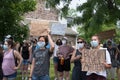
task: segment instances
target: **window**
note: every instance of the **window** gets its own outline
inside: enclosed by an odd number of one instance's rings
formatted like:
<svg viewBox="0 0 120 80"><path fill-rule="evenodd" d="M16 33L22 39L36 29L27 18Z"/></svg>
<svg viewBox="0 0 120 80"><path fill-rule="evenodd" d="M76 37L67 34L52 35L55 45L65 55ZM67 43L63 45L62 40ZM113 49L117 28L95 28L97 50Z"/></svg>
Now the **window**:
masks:
<svg viewBox="0 0 120 80"><path fill-rule="evenodd" d="M48 4L45 0L45 10L50 10L50 7L49 2Z"/></svg>

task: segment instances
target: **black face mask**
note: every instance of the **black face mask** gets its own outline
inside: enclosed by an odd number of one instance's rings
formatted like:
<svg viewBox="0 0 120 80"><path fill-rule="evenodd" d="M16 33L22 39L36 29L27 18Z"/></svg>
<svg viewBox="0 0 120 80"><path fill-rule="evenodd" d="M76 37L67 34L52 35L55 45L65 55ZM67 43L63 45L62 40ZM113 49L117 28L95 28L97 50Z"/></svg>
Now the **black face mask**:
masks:
<svg viewBox="0 0 120 80"><path fill-rule="evenodd" d="M107 45L110 46L113 44L110 42L108 42Z"/></svg>

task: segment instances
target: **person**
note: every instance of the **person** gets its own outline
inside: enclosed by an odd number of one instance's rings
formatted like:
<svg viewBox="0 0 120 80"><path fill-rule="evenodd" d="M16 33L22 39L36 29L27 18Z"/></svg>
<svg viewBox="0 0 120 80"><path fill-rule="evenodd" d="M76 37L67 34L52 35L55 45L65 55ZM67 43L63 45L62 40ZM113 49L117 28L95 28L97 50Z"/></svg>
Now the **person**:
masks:
<svg viewBox="0 0 120 80"><path fill-rule="evenodd" d="M58 65L58 59L57 55L58 49L62 44L62 40L61 39L57 39L56 44L55 42L55 47L53 55L53 59L54 67L55 79L53 80L58 80L58 73L57 69Z"/></svg>
<svg viewBox="0 0 120 80"><path fill-rule="evenodd" d="M106 80L107 75L106 70L102 70L102 71L93 72L95 71L91 72L93 71L87 71L87 75L86 73L87 77L87 80ZM100 40L98 36L96 35L92 36L91 40L92 39L91 43L92 49L102 49L100 46ZM101 63L105 66L105 69L108 68L112 67L111 66L111 61L109 52L108 52L106 48L106 61Z"/></svg>
<svg viewBox="0 0 120 80"><path fill-rule="evenodd" d="M17 51L13 49L14 46L12 45L14 45L13 41L10 40L6 40L4 43L3 47L4 49L4 54L2 66L3 74L3 80L15 80L15 79L17 75L17 71L19 68L21 64L22 60L22 58L18 51ZM15 59L17 59L19 61L18 65L16 65Z"/></svg>
<svg viewBox="0 0 120 80"><path fill-rule="evenodd" d="M50 80L49 73L50 61L50 57L53 52L54 48L54 43L49 33L49 29L48 31L48 35L46 36L48 36L48 40L50 44L50 48L49 49L45 47L47 45L45 41L47 41L44 39L47 39L43 36L41 36L38 38L37 47L33 54L33 58L31 68L29 79L29 80L33 79L31 80Z"/></svg>
<svg viewBox="0 0 120 80"><path fill-rule="evenodd" d="M118 65L116 71L118 80L120 80L120 41L117 47L118 51L117 57Z"/></svg>
<svg viewBox="0 0 120 80"><path fill-rule="evenodd" d="M23 59L22 66L21 65L22 72L21 70L22 74L22 80L24 80L24 78L27 80L28 78L28 67L31 56L31 49L28 43L26 42L28 41L24 41L23 44L23 46L21 48L20 53Z"/></svg>
<svg viewBox="0 0 120 80"><path fill-rule="evenodd" d="M70 66L71 68L70 63L70 57L71 53L74 51L74 48L66 43L68 43L68 41L67 37L63 37L62 40L62 44L59 48L58 50L58 54L57 54L59 58L58 61L58 69L57 69L59 73L59 80L63 80L64 78L65 75L66 80L70 80Z"/></svg>
<svg viewBox="0 0 120 80"><path fill-rule="evenodd" d="M77 50L74 50L74 51L71 58L71 63L74 63L74 66L72 72L72 80L86 80L86 73L88 72L84 71L81 71L81 69L82 65L80 60L81 58L82 53L83 55L82 50L87 49L85 47L85 43L84 39L80 38L78 38L77 43Z"/></svg>
<svg viewBox="0 0 120 80"><path fill-rule="evenodd" d="M0 47L0 80L4 79L3 78L3 73L2 68L3 56L3 50L1 46Z"/></svg>
<svg viewBox="0 0 120 80"><path fill-rule="evenodd" d="M107 69L108 77L109 78L111 78L111 80L115 80L115 74L116 76L115 72L116 74L117 61L116 63L117 59L117 53L118 55L117 51L117 47L113 47L113 44L111 40L109 39L108 38L106 45L106 47L108 51L110 54L112 65L111 63L111 68Z"/></svg>

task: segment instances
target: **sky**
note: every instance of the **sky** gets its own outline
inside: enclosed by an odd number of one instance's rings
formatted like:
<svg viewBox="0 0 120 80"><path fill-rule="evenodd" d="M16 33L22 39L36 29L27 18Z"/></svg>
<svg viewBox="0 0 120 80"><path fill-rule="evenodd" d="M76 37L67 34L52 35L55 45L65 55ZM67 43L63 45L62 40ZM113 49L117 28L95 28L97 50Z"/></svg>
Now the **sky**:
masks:
<svg viewBox="0 0 120 80"><path fill-rule="evenodd" d="M75 9L77 5L82 4L86 2L86 0L72 0L70 6L68 7Z"/></svg>

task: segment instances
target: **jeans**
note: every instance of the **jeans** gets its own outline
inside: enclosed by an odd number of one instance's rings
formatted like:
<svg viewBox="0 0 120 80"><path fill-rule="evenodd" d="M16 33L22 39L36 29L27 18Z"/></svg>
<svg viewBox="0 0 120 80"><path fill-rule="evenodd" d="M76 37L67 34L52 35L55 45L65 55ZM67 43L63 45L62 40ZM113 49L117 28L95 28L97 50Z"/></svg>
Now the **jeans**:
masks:
<svg viewBox="0 0 120 80"><path fill-rule="evenodd" d="M50 79L49 75L39 76L33 75L32 78L32 80L50 80Z"/></svg>

